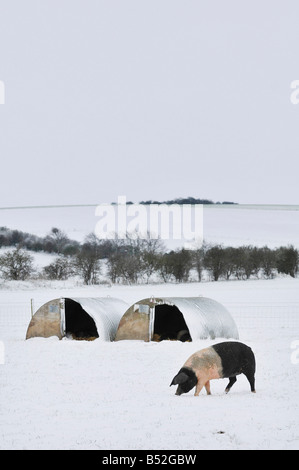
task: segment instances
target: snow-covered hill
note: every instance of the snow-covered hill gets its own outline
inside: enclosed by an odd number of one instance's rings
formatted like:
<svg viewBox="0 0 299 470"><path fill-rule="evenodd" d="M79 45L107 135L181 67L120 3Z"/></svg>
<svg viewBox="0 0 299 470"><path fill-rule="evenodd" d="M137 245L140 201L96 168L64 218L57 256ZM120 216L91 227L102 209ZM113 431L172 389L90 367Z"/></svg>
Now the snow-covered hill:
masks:
<svg viewBox="0 0 299 470"><path fill-rule="evenodd" d="M299 248L299 206L217 205L204 205L203 210L203 231L204 239L208 242L234 246L249 244L260 246L267 245L271 248L291 244ZM0 226L7 226L8 228L20 230L41 236L45 236L53 227L57 227L66 232L70 239L82 241L86 235L94 231L99 218L95 214L96 206L78 206L76 207L62 207L0 210ZM170 247L183 246L184 240L168 240L164 241Z"/></svg>

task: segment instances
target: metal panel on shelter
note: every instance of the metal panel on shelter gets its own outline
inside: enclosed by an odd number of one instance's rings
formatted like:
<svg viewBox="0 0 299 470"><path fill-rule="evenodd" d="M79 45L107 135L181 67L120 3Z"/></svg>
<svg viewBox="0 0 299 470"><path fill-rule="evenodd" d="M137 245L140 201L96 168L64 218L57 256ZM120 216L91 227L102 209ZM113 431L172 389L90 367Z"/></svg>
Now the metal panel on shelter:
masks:
<svg viewBox="0 0 299 470"><path fill-rule="evenodd" d="M128 304L122 300L116 298L105 297L101 298L70 298L79 303L82 307L94 320L98 331L99 338L105 341L112 341L114 340L119 323L122 316L128 307Z"/></svg>
<svg viewBox="0 0 299 470"><path fill-rule="evenodd" d="M168 303L177 307L183 314L193 340L210 338L213 339L218 337L238 339L239 337L237 326L231 315L225 307L220 303L212 299L203 297L191 297L189 298L179 297L163 299Z"/></svg>
<svg viewBox="0 0 299 470"><path fill-rule="evenodd" d="M63 307L61 303L61 299L53 299L40 307L37 311L32 318L28 327L26 335L26 339L37 337L43 337L47 338L52 336L56 336L61 340L64 334L61 321L61 310Z"/></svg>
<svg viewBox="0 0 299 470"><path fill-rule="evenodd" d="M67 326L65 323L65 309L64 311L65 300L71 300L81 305L82 309L94 320L98 334L100 340L107 341L113 341L118 327L119 322L128 307L127 303L119 299L107 297L91 298L69 298L55 299L50 301L40 307L32 318L27 330L26 339L34 337L43 337L47 338L51 336L57 336L60 340L64 337Z"/></svg>
<svg viewBox="0 0 299 470"><path fill-rule="evenodd" d="M189 331L191 340L204 339L209 338L213 339L218 337L238 339L239 336L237 327L232 317L226 308L221 304L215 300L203 297L167 297L155 299L144 299L132 305L126 312L120 321L115 340L115 341L133 339L148 341L153 340L155 317L158 314L155 307L164 305L176 307L173 311L173 319L178 311L182 316ZM169 323L171 323L171 317L169 317ZM147 313L145 307L148 307Z"/></svg>
<svg viewBox="0 0 299 470"><path fill-rule="evenodd" d="M151 331L151 317L155 305L155 301L149 299L145 299L141 301L134 304L128 309L120 320L115 339L115 341L135 339L134 340L150 341L152 336Z"/></svg>

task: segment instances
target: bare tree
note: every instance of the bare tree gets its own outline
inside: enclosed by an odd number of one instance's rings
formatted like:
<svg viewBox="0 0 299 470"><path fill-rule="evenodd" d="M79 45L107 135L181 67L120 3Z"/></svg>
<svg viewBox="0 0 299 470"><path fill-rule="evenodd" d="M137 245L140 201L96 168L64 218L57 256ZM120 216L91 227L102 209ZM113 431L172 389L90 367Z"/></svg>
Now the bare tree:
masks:
<svg viewBox="0 0 299 470"><path fill-rule="evenodd" d="M220 245L216 245L209 248L206 252L204 258L204 265L206 269L210 272L214 280L218 281L219 277L225 274L224 248Z"/></svg>
<svg viewBox="0 0 299 470"><path fill-rule="evenodd" d="M192 267L196 270L198 278L198 281L201 282L202 278L202 272L204 268L204 257L206 252L209 247L209 246L205 241L201 244L198 244L194 246L191 252L192 258Z"/></svg>
<svg viewBox="0 0 299 470"><path fill-rule="evenodd" d="M33 272L33 257L24 250L17 248L13 250L6 253L0 257L0 270L4 279L11 280L25 280L30 277Z"/></svg>
<svg viewBox="0 0 299 470"><path fill-rule="evenodd" d="M45 245L46 251L58 253L62 253L65 247L70 241L67 235L61 230L55 227L53 227L50 232L45 238Z"/></svg>
<svg viewBox="0 0 299 470"><path fill-rule="evenodd" d="M81 276L85 284L96 284L98 281L98 277L100 273L100 261L101 257L100 248L101 242L92 234L87 236L80 248L80 249L76 254L73 259L73 264L75 272Z"/></svg>
<svg viewBox="0 0 299 470"><path fill-rule="evenodd" d="M137 283L142 276L143 272L141 241L138 237L136 238L127 237L126 239L115 239L113 242L113 249L111 254L108 258L108 274L112 282L117 282L117 280L121 280L129 284Z"/></svg>
<svg viewBox="0 0 299 470"><path fill-rule="evenodd" d="M277 250L276 255L276 261L278 272L288 274L292 277L295 278L299 270L299 251L291 245L286 247L281 247Z"/></svg>
<svg viewBox="0 0 299 470"><path fill-rule="evenodd" d="M171 264L169 261L169 254L167 253L162 253L158 258L158 272L161 277L165 283L170 282L173 278L173 272Z"/></svg>
<svg viewBox="0 0 299 470"><path fill-rule="evenodd" d="M163 242L159 238L157 239L150 238L150 234L148 234L148 238L142 240L140 245L141 251L141 258L143 266L143 271L147 279L147 284L151 276L157 271L159 263L159 256L165 251L165 247Z"/></svg>
<svg viewBox="0 0 299 470"><path fill-rule="evenodd" d="M274 273L276 260L275 251L270 249L266 245L259 250L261 255L261 266L263 273L266 278L272 278L274 277Z"/></svg>
<svg viewBox="0 0 299 470"><path fill-rule="evenodd" d="M164 282L168 282L172 279L174 279L178 282L187 282L189 278L189 274L192 267L192 255L191 251L183 249L178 250L163 254L160 258L159 263L159 272Z"/></svg>
<svg viewBox="0 0 299 470"><path fill-rule="evenodd" d="M74 270L72 266L72 264L69 258L63 255L59 255L52 263L47 266L45 266L43 270L47 278L53 280L65 280L69 278L73 273L74 275Z"/></svg>

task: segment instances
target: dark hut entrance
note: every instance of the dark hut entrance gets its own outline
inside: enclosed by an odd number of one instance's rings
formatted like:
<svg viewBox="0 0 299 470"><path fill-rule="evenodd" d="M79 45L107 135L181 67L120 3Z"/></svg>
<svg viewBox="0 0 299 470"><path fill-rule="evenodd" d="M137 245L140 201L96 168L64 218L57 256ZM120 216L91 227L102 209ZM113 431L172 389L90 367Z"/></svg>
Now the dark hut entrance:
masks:
<svg viewBox="0 0 299 470"><path fill-rule="evenodd" d="M183 342L188 341L192 341L188 327L182 314L179 309L175 306L164 304L154 306L155 308L154 324L153 339L154 341L171 340L179 340Z"/></svg>
<svg viewBox="0 0 299 470"><path fill-rule="evenodd" d="M75 339L82 340L91 340L95 339L99 337L95 322L92 318L82 307L79 303L71 299L65 298L65 332L67 336L71 336Z"/></svg>

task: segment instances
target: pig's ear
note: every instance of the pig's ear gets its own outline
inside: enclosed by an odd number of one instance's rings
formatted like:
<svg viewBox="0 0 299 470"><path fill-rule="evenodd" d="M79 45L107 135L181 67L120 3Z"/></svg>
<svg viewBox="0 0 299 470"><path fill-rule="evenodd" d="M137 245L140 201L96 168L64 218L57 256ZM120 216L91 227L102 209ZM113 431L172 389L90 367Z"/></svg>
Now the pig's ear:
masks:
<svg viewBox="0 0 299 470"><path fill-rule="evenodd" d="M170 386L175 385L179 385L186 382L189 378L187 374L183 372L180 372L174 377Z"/></svg>

